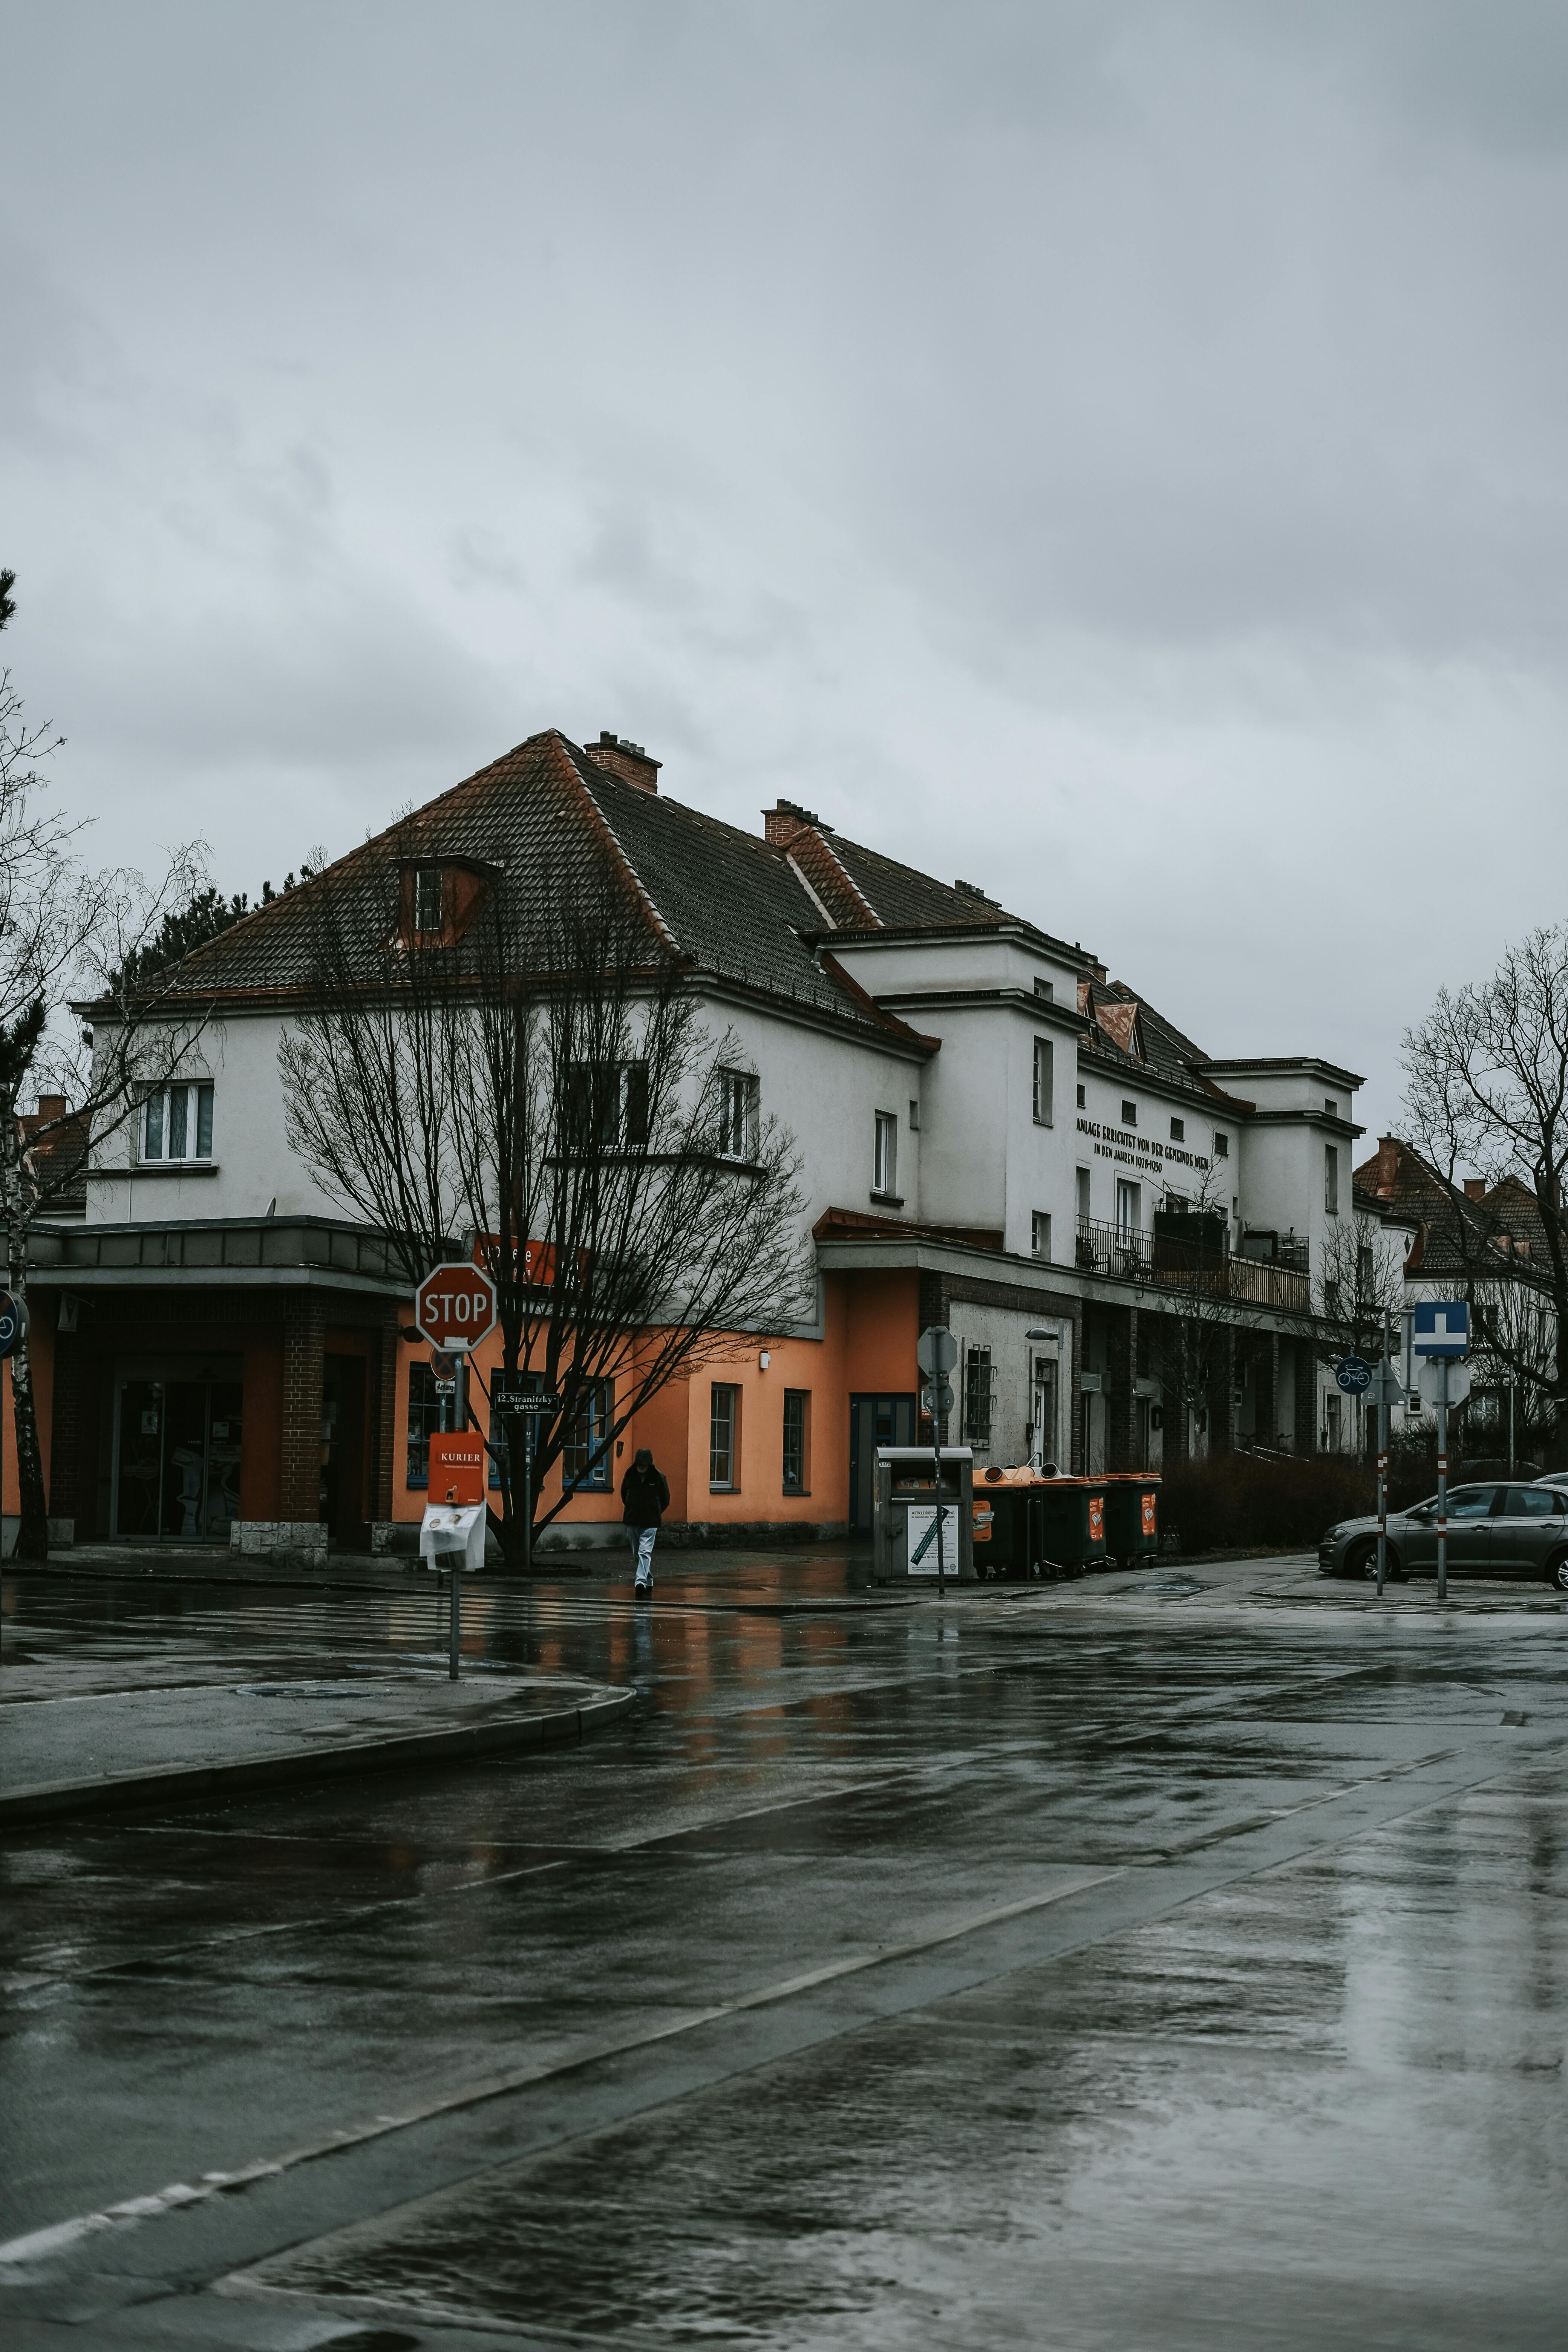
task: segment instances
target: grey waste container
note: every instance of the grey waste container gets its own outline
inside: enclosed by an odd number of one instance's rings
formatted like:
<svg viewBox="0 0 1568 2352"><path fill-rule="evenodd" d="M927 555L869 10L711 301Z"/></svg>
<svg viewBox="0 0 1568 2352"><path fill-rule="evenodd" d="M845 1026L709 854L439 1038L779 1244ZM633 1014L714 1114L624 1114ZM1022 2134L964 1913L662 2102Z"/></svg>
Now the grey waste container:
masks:
<svg viewBox="0 0 1568 2352"><path fill-rule="evenodd" d="M935 1521L938 1499L934 1450L927 1445L877 1448L873 1576L878 1582L935 1581L938 1574ZM945 1574L965 1581L975 1580L973 1536L973 1455L969 1446L941 1449L941 1486L942 1566Z"/></svg>

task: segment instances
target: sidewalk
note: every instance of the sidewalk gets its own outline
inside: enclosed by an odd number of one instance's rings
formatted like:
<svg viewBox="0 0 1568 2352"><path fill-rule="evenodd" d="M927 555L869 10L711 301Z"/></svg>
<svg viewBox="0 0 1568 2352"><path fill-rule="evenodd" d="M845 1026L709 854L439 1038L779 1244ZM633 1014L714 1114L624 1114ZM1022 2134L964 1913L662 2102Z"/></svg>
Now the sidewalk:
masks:
<svg viewBox="0 0 1568 2352"><path fill-rule="evenodd" d="M576 1741L632 1707L634 1692L558 1676L505 1675L472 1668L455 1685L434 1658L342 1672L325 1679L258 1680L58 1696L59 1675L23 1665L8 1672L5 1702L0 1708L0 1831L64 1815L216 1796L302 1780L474 1758Z"/></svg>
<svg viewBox="0 0 1568 2352"><path fill-rule="evenodd" d="M871 1547L842 1545L760 1549L670 1547L655 1557L656 1595L664 1603L770 1614L809 1611L900 1607L921 1597L918 1591L870 1585ZM332 1551L321 1571L274 1567L218 1547L94 1543L58 1550L43 1567L10 1559L4 1564L6 1576L157 1580L329 1593L334 1591L380 1591L398 1595L435 1589L432 1575L418 1559L406 1555L378 1556ZM473 1580L475 1588L521 1596L554 1591L632 1592L631 1563L623 1546L590 1553L544 1552L531 1577L510 1574L491 1563Z"/></svg>

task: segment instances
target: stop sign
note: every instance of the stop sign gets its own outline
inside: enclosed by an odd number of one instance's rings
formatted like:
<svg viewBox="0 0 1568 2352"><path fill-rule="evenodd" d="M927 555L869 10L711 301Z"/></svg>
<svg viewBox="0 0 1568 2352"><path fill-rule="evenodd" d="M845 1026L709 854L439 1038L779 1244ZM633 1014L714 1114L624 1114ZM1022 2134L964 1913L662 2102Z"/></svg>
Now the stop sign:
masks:
<svg viewBox="0 0 1568 2352"><path fill-rule="evenodd" d="M419 1331L435 1348L458 1353L473 1349L489 1332L496 1318L496 1286L488 1273L469 1263L437 1266L420 1283L415 1297L415 1319Z"/></svg>

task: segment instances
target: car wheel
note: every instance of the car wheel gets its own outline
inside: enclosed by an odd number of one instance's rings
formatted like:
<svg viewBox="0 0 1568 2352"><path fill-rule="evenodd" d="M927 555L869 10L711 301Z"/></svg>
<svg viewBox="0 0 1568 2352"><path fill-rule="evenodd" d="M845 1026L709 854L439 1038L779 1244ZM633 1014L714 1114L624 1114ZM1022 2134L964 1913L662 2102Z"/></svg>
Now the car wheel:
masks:
<svg viewBox="0 0 1568 2352"><path fill-rule="evenodd" d="M1348 1559L1346 1574L1375 1584L1377 1574L1377 1544L1374 1538L1365 1542L1356 1548ZM1396 1553L1390 1544L1386 1553L1386 1578L1388 1581L1403 1580L1402 1571Z"/></svg>
<svg viewBox="0 0 1568 2352"><path fill-rule="evenodd" d="M1545 1573L1547 1582L1557 1591L1568 1594L1568 1549L1558 1552L1548 1563Z"/></svg>

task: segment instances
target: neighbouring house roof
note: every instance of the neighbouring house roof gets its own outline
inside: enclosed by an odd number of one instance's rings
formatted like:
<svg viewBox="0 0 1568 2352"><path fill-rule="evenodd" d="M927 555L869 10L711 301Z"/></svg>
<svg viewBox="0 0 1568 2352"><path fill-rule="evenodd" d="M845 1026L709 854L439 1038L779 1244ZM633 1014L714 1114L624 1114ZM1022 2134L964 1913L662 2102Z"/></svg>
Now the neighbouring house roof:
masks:
<svg viewBox="0 0 1568 2352"><path fill-rule="evenodd" d="M1422 1280L1514 1277L1539 1283L1548 1278L1544 1220L1533 1192L1514 1178L1489 1188L1452 1183L1410 1143L1385 1135L1374 1154L1352 1172L1356 1204L1384 1210L1418 1229L1405 1265L1406 1275Z"/></svg>
<svg viewBox="0 0 1568 2352"><path fill-rule="evenodd" d="M17 1123L23 1140L24 1164L47 1217L68 1217L86 1215L86 1178L89 1136L86 1115L68 1113L63 1097L44 1097L37 1113L18 1115Z"/></svg>

